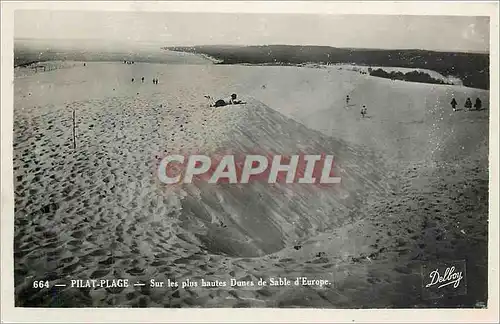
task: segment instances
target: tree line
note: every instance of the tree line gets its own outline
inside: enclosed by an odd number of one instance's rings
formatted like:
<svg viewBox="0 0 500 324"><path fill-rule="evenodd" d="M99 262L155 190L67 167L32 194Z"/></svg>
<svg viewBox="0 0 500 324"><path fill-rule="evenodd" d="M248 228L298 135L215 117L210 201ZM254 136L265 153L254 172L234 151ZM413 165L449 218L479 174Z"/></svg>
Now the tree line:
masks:
<svg viewBox="0 0 500 324"><path fill-rule="evenodd" d="M447 84L451 85L451 82L445 82L444 80L438 79L432 77L427 73L415 70L410 72L405 73L398 71L394 71L388 72L384 70L379 68L375 70L370 69L369 67L368 71L371 76L379 77L394 80L400 80L404 81L424 83L439 84Z"/></svg>

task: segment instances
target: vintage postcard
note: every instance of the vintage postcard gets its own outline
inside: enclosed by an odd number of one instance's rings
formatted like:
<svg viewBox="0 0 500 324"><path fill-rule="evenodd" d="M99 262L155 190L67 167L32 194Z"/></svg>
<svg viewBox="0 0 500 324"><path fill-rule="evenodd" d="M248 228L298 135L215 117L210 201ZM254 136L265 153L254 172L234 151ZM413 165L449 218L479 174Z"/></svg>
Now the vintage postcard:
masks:
<svg viewBox="0 0 500 324"><path fill-rule="evenodd" d="M225 321L388 321L498 321L498 3L494 2L342 2L18 2L2 2L2 321L138 321L142 322Z"/></svg>

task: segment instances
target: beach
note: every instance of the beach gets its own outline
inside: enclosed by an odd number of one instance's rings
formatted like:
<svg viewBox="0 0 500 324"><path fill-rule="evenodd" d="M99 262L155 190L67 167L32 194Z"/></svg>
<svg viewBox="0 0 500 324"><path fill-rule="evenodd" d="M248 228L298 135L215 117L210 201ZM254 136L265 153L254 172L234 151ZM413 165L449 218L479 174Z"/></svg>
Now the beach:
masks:
<svg viewBox="0 0 500 324"><path fill-rule="evenodd" d="M14 148L15 228L14 247L16 306L35 307L310 307L324 308L483 307L487 299L489 91L453 85L435 85L382 79L332 66L322 68L201 64L176 64L101 62L73 62L46 72L18 74L14 81ZM157 179L158 162L164 154L195 153L215 154L229 150L246 153L258 150L275 154L332 153L342 183L327 188L294 184L186 184L172 190ZM437 260L466 260L468 277L475 278L466 295L430 300L422 299L421 264ZM57 291L33 289L33 280L49 281L52 285L85 278L108 279L126 278L132 282L148 282L145 286L86 288L57 287ZM330 285L257 285L260 280L305 278L329 281ZM247 104L213 108L203 96L226 97L235 92ZM453 112L449 103L454 96L462 108L467 97L482 99L483 110ZM151 279L158 281L196 282L198 286L153 288L148 285ZM201 281L230 283L225 286L201 287ZM252 285L231 286L231 280L256 283ZM360 117L360 106L367 105L368 117ZM76 134L73 142L73 113L76 117ZM346 94L352 98L350 105L345 103Z"/></svg>

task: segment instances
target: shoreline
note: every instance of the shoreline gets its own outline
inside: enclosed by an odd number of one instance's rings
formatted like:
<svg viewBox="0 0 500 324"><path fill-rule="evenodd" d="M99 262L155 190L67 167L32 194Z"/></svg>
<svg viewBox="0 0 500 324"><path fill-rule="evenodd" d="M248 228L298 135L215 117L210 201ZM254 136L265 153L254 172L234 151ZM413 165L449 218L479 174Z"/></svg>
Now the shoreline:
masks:
<svg viewBox="0 0 500 324"><path fill-rule="evenodd" d="M423 73L430 77L445 83L429 82L424 82L408 80L403 80L397 79L391 81L399 81L413 83L420 83L436 85L443 85L465 87L475 89L487 90L485 89L469 87L465 86L460 78L452 76L445 76L438 72L430 69L421 68L405 67L375 65L365 65L347 62L343 63L317 63L313 62L295 63L272 62L266 63L225 63L223 59L216 59L216 58L204 53L193 52L178 50L166 49L164 50L195 55L208 60L217 65L262 66L281 66L298 67L311 68L326 69L334 67L340 70L344 68L349 71L359 73L366 74L371 77L387 79L392 80L389 78L371 75L368 71L380 69L386 72L390 72L392 71L405 73L412 72L418 72Z"/></svg>
<svg viewBox="0 0 500 324"><path fill-rule="evenodd" d="M412 50L379 50L335 48L331 47L280 45L256 46L231 46L206 46L176 47L171 50L180 52L210 55L214 52L221 62L216 64L274 65L289 66L320 65L330 66L335 65L350 65L357 67L380 69L387 71L394 70L400 71L425 73L430 77L443 82L478 89L489 90L489 84L486 80L489 73L488 69L489 65L484 65L484 60L488 60L489 54L439 52ZM457 65L467 66L463 63L471 60L485 66L480 71L470 70L463 68L457 69ZM427 83L438 84L434 82L424 82ZM314 59L308 60L308 56Z"/></svg>

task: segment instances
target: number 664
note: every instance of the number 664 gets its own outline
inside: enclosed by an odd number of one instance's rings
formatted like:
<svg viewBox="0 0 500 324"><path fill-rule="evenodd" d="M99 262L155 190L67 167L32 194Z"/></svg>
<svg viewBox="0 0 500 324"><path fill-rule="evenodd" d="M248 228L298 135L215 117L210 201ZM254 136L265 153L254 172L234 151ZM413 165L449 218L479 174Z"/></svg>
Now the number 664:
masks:
<svg viewBox="0 0 500 324"><path fill-rule="evenodd" d="M33 288L49 288L49 281L34 281L33 284Z"/></svg>

